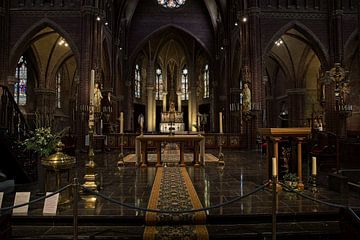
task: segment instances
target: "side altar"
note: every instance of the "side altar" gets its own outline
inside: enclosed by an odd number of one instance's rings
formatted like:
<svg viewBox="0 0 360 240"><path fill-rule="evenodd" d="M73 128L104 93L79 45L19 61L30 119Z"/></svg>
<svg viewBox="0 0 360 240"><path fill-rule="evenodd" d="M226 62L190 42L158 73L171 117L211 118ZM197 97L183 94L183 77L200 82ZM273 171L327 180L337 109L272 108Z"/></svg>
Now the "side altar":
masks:
<svg viewBox="0 0 360 240"><path fill-rule="evenodd" d="M170 103L170 108L168 112L163 112L161 113L160 132L165 133L176 132L180 132L185 131L185 126L183 118L183 112L181 112L175 111L175 107L173 102Z"/></svg>

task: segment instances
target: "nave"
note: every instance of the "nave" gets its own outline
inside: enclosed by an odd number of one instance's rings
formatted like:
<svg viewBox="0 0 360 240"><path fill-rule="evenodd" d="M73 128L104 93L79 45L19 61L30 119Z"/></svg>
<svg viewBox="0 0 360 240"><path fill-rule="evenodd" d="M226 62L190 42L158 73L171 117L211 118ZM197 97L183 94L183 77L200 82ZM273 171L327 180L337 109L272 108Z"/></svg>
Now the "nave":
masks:
<svg viewBox="0 0 360 240"><path fill-rule="evenodd" d="M260 151L225 151L225 165L223 169L219 168L216 162L206 162L204 167L197 168L187 164L186 170L196 191L197 196L203 207L220 206L206 212L206 226L209 239L271 239L272 192L270 188L265 188L241 200L222 206L231 200L254 191L268 181L267 176L268 167L266 160ZM344 230L339 209L315 202L288 191L284 190L278 193L277 212L277 239L341 239ZM145 213L141 211L132 209L112 203L102 197L83 194L79 196L78 217L79 226L78 231L79 239L142 239L145 229ZM139 208L147 208L152 192L157 169L155 167L139 168L132 163L125 162L125 167L117 168L118 153L99 153L95 155L97 180L100 187L99 193L117 201ZM28 216L12 216L12 239L73 239L73 204L61 205L58 210L56 216L42 216L43 201L30 205ZM341 194L328 190L327 181L327 175L320 172L318 179L318 193L312 193L308 176L304 176L305 191L301 192L307 196L323 201L342 205L359 206L360 196L354 192L350 194ZM5 193L3 207L13 204L14 192L31 191L31 200L38 198L42 194L38 185L24 185L9 190ZM82 153L77 156L76 175L81 183L87 154ZM164 163L162 168L179 168L173 163ZM214 150L213 155L218 155Z"/></svg>

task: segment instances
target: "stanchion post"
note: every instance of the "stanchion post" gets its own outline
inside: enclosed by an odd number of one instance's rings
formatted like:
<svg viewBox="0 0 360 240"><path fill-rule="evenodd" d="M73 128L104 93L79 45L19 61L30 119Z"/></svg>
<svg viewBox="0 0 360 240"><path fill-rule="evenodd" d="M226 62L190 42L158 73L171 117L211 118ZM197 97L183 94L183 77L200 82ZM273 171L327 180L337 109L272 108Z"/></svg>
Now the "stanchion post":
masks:
<svg viewBox="0 0 360 240"><path fill-rule="evenodd" d="M123 167L125 166L124 159L124 133L122 133L124 132L120 133L120 148L121 148L120 150L119 159L117 163L118 168L119 167Z"/></svg>
<svg viewBox="0 0 360 240"><path fill-rule="evenodd" d="M272 240L276 240L276 220L277 202L277 186L278 182L277 175L277 162L276 158L273 158L272 165L272 198L273 196L272 205Z"/></svg>
<svg viewBox="0 0 360 240"><path fill-rule="evenodd" d="M224 159L224 155L222 150L223 142L223 134L224 133L220 132L219 139L219 149L218 162L218 166L220 167L224 167L225 164Z"/></svg>
<svg viewBox="0 0 360 240"><path fill-rule="evenodd" d="M78 201L79 187L79 183L77 178L74 178L73 185L74 196L73 207L73 228L74 226L73 232L74 234L73 239L76 240L78 239Z"/></svg>

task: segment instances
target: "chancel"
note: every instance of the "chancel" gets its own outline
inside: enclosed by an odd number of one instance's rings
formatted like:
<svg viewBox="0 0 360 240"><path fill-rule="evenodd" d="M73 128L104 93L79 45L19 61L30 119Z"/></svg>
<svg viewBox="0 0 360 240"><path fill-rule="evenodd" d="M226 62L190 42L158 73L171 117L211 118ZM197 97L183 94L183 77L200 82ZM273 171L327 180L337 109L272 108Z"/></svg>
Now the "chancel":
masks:
<svg viewBox="0 0 360 240"><path fill-rule="evenodd" d="M359 40L360 2L353 0L299 0L295 1L255 0L23 0L16 1L0 0L0 239L293 239L360 239L360 160L360 44Z"/></svg>

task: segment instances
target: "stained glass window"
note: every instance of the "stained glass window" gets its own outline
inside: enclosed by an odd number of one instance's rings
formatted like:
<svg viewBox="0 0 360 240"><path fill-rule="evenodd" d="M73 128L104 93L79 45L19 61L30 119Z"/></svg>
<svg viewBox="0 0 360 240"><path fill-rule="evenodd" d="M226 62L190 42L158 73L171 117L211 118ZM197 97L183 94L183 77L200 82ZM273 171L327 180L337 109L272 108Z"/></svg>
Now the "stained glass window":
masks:
<svg viewBox="0 0 360 240"><path fill-rule="evenodd" d="M27 63L24 57L22 56L21 56L18 62L15 75L17 81L14 86L14 96L15 100L18 105L26 105L27 91Z"/></svg>
<svg viewBox="0 0 360 240"><path fill-rule="evenodd" d="M188 100L189 96L188 95L188 70L185 66L182 71L181 84L181 93L182 91L181 99L184 100Z"/></svg>
<svg viewBox="0 0 360 240"><path fill-rule="evenodd" d="M209 98L209 89L210 91L209 82L209 69L208 64L206 64L204 70L204 96L202 97L207 98Z"/></svg>
<svg viewBox="0 0 360 240"><path fill-rule="evenodd" d="M186 0L158 0L158 4L159 4L166 8L178 8L184 4Z"/></svg>
<svg viewBox="0 0 360 240"><path fill-rule="evenodd" d="M140 98L141 96L141 79L140 68L138 64L136 64L135 69L135 86L134 90L135 96L136 98Z"/></svg>
<svg viewBox="0 0 360 240"><path fill-rule="evenodd" d="M155 88L156 92L156 97L155 95L156 100L162 100L163 98L163 92L164 88L163 81L162 72L161 68L157 68L156 71L156 75L155 84L156 84Z"/></svg>
<svg viewBox="0 0 360 240"><path fill-rule="evenodd" d="M56 75L56 98L57 108L61 108L61 87L62 73L60 70Z"/></svg>

